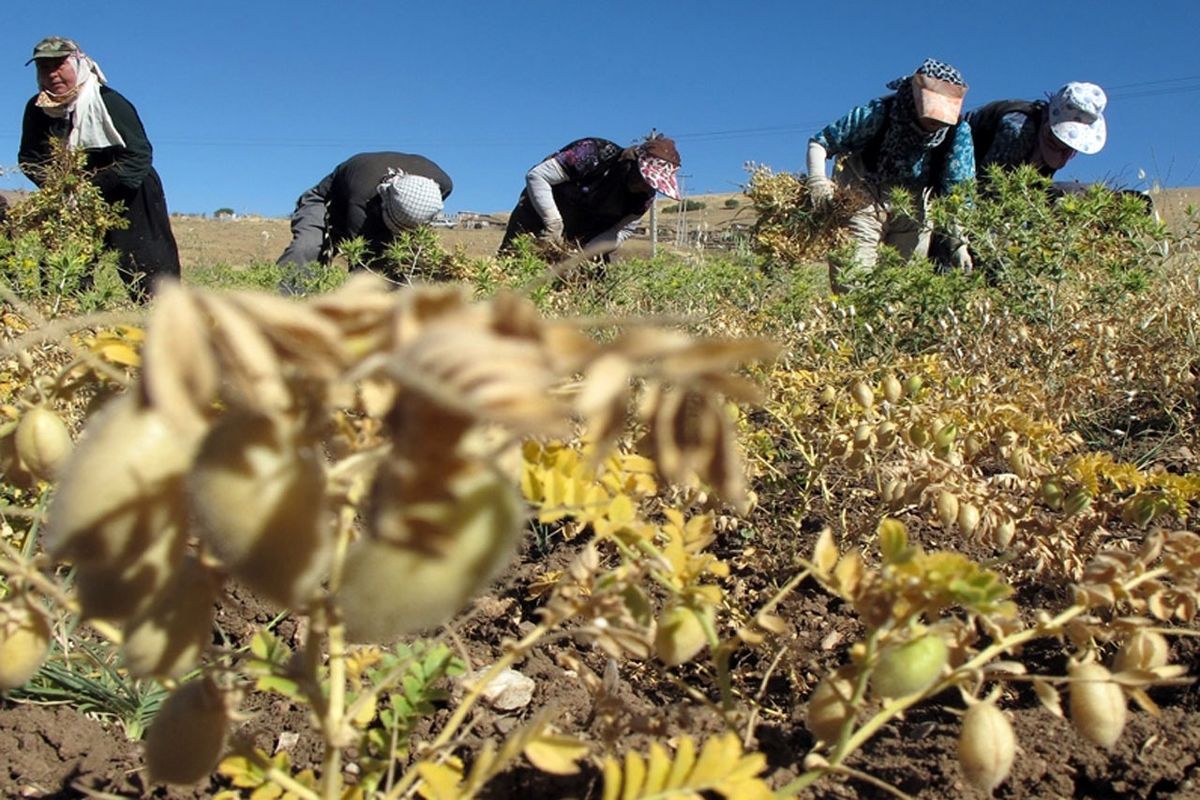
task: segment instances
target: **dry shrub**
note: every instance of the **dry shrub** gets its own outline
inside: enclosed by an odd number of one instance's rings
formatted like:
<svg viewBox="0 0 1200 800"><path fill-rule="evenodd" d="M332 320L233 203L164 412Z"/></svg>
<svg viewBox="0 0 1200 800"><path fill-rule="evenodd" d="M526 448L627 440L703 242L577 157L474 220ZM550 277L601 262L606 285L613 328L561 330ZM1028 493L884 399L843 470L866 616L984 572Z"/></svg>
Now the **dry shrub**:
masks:
<svg viewBox="0 0 1200 800"><path fill-rule="evenodd" d="M805 175L783 172L777 173L762 165L751 165L751 176L745 191L758 216L752 231L752 240L755 251L770 261L784 265L797 265L825 259L828 253L847 242L847 224L852 214L870 201L858 191L840 185L836 187L833 202L827 208L817 209L810 203Z"/></svg>

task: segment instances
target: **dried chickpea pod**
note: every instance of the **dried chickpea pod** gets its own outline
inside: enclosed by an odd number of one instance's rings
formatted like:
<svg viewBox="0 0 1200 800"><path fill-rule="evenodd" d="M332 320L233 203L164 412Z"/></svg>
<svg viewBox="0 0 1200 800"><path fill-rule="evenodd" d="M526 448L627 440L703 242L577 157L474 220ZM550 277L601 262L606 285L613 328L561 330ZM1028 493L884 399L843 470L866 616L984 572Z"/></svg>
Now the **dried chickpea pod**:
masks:
<svg viewBox="0 0 1200 800"><path fill-rule="evenodd" d="M879 423L876 427L874 432L878 445L882 448L889 448L894 444L898 436L898 430L896 425L888 419Z"/></svg>
<svg viewBox="0 0 1200 800"><path fill-rule="evenodd" d="M150 779L156 782L184 785L194 784L204 779L215 769L222 754L229 720L226 698L210 677L183 684L168 696L149 727L145 743L145 756Z"/></svg>
<svg viewBox="0 0 1200 800"><path fill-rule="evenodd" d="M410 502L405 499L414 488L406 483L403 470L384 469L377 478L369 523L370 535L352 544L347 554L337 598L351 641L383 642L445 622L462 607L506 565L519 539L523 521L522 504L512 484L493 470L481 464L466 464L451 475L442 475L441 498Z"/></svg>
<svg viewBox="0 0 1200 800"><path fill-rule="evenodd" d="M895 375L889 374L882 380L882 390L885 398L890 403L894 405L903 397L903 386Z"/></svg>
<svg viewBox="0 0 1200 800"><path fill-rule="evenodd" d="M810 697L806 707L805 724L818 740L829 742L837 741L841 733L844 723L855 716L855 710L850 702L854 695L854 669L849 666L843 666L820 681Z"/></svg>
<svg viewBox="0 0 1200 800"><path fill-rule="evenodd" d="M67 426L57 414L42 404L27 411L22 417L15 430L15 443L17 454L23 464L36 476L44 480L53 480L71 452L72 442Z"/></svg>
<svg viewBox="0 0 1200 800"><path fill-rule="evenodd" d="M936 508L939 519L943 527L948 528L955 524L958 519L960 505L957 497L952 493L946 490L941 490L937 496L936 501Z"/></svg>
<svg viewBox="0 0 1200 800"><path fill-rule="evenodd" d="M36 485L37 479L23 462L17 453L15 432L17 423L9 423L0 428L0 473L5 483L18 488L27 489Z"/></svg>
<svg viewBox="0 0 1200 800"><path fill-rule="evenodd" d="M999 549L1005 549L1011 544L1016 532L1016 522L1010 517L1006 515L996 523L993 529L991 538L994 545Z"/></svg>
<svg viewBox="0 0 1200 800"><path fill-rule="evenodd" d="M1165 665L1169 662L1170 644L1163 635L1154 631L1138 630L1122 644L1114 659L1113 670L1119 672L1130 670L1151 670Z"/></svg>
<svg viewBox="0 0 1200 800"><path fill-rule="evenodd" d="M874 390L864 381L858 381L852 387L851 392L852 396L856 403L864 409L869 409L873 407L875 399Z"/></svg>
<svg viewBox="0 0 1200 800"><path fill-rule="evenodd" d="M965 501L960 504L957 517L957 522L959 527L963 534L969 536L973 534L979 525L980 517L980 513L978 509L974 504Z"/></svg>
<svg viewBox="0 0 1200 800"><path fill-rule="evenodd" d="M1068 671L1072 681L1070 685L1070 703L1071 721L1079 732L1087 739L1106 748L1111 748L1119 738L1126 721L1126 699L1119 685L1113 682L1109 670L1097 663L1071 664Z"/></svg>
<svg viewBox="0 0 1200 800"><path fill-rule="evenodd" d="M75 594L80 604L82 618L122 621L139 613L151 603L156 593L167 583L183 556L186 543L186 531L178 525L183 518L182 508L175 510L164 504L146 506L138 522L139 533L134 540L146 542L143 550L109 562L82 562L75 567Z"/></svg>
<svg viewBox="0 0 1200 800"><path fill-rule="evenodd" d="M155 597L149 607L126 625L121 649L125 664L132 674L141 677L177 678L194 668L212 636L212 626L219 584L218 577L193 557L188 557L180 564L172 578Z"/></svg>
<svg viewBox="0 0 1200 800"><path fill-rule="evenodd" d="M676 666L689 662L709 644L705 628L705 619L711 625L713 617L712 608L697 609L677 604L664 611L657 623L654 646L656 655L666 666Z"/></svg>
<svg viewBox="0 0 1200 800"><path fill-rule="evenodd" d="M44 543L51 556L81 564L108 566L134 561L160 534L164 525L185 526L186 518L181 479L192 457L194 443L177 432L161 414L143 404L134 391L111 401L87 423L78 446L61 471L59 485L48 510L48 522Z"/></svg>
<svg viewBox="0 0 1200 800"><path fill-rule="evenodd" d="M968 782L980 790L989 794L1008 777L1015 758L1016 740L1012 727L1005 714L990 701L974 703L964 714L958 744L958 755L960 767Z"/></svg>
<svg viewBox="0 0 1200 800"><path fill-rule="evenodd" d="M884 648L871 675L871 688L877 696L891 698L903 697L923 691L931 685L939 676L948 659L948 649L943 639L935 634L926 634L912 641Z"/></svg>
<svg viewBox="0 0 1200 800"><path fill-rule="evenodd" d="M327 508L324 469L315 450L300 442L300 432L286 419L249 412L232 412L214 425L200 446L186 483L199 537L235 578L271 601L294 609L306 604L326 576L332 552L333 532Z"/></svg>
<svg viewBox="0 0 1200 800"><path fill-rule="evenodd" d="M48 653L51 631L44 614L25 598L0 601L0 692L22 686L35 674Z"/></svg>

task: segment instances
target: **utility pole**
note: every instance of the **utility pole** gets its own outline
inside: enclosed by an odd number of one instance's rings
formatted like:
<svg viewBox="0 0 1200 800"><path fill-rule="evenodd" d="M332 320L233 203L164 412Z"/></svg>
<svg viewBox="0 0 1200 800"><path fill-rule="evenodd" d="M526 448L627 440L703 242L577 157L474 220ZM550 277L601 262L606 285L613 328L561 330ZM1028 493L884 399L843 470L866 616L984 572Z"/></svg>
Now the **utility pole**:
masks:
<svg viewBox="0 0 1200 800"><path fill-rule="evenodd" d="M657 196L651 203L650 216L650 232L651 238L652 258L657 255L658 239L658 207Z"/></svg>
<svg viewBox="0 0 1200 800"><path fill-rule="evenodd" d="M651 252L652 258L657 255L658 241L658 209L657 192L651 204L650 213L650 222ZM646 137L647 141L658 136L657 128L652 128L650 132Z"/></svg>
<svg viewBox="0 0 1200 800"><path fill-rule="evenodd" d="M684 187L686 178L690 176L677 173L677 184L679 189L680 199L678 203L679 215L679 224L677 234L676 246L681 248L686 245L687 227L687 201Z"/></svg>

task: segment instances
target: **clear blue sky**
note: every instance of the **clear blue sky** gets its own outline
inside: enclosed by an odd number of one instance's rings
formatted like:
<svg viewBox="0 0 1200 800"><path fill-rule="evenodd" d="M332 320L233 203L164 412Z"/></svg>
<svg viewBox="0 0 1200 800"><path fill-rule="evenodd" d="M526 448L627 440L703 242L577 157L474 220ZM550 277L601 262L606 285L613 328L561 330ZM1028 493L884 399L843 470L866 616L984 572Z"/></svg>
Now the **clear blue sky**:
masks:
<svg viewBox="0 0 1200 800"><path fill-rule="evenodd" d="M1200 1L1134 2L1117 1L814 3L795 0L653 0L610 2L511 0L439 2L225 0L68 3L9 0L0 27L0 120L0 188L29 188L15 170L22 109L35 89L35 68L22 66L36 41L47 34L73 37L104 69L112 86L134 102L147 128L172 212L207 213L225 205L241 212L285 217L299 194L354 152L389 149L421 153L442 164L456 182L447 210L502 211L513 206L527 168L571 139L596 134L627 145L653 126L677 139L689 194L736 190L746 178L744 163L752 160L782 170L801 170L808 137L853 106L888 92L883 85L931 56L959 66L970 85L967 108L1000 98L1036 98L1070 80L1092 80L1109 90L1109 143L1099 155L1076 157L1059 177L1114 180L1126 185L1200 185Z"/></svg>

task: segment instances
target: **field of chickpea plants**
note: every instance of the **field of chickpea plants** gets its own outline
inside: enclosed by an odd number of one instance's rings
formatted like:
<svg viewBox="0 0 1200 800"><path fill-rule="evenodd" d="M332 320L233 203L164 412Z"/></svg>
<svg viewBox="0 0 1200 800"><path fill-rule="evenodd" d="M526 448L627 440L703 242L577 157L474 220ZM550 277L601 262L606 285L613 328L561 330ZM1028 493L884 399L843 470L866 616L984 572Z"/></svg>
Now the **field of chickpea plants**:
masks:
<svg viewBox="0 0 1200 800"><path fill-rule="evenodd" d="M195 266L145 308L128 306L97 242L113 219L64 155L56 181L13 210L0 237L0 787L3 797L340 798L859 798L1180 798L1200 796L1200 628L1200 268L1194 215L1159 224L1138 200L1100 190L1052 201L1035 175L996 176L994 194L933 209L939 223L953 217L971 237L978 269L966 275L886 254L867 282L838 297L826 290L824 260L846 252L832 219L809 212L796 176L758 168L745 190L758 220L745 252L547 266L532 245L500 260L445 249L430 231L401 237L389 251L390 277L331 267L294 299L275 294L280 276L268 261ZM97 281L80 281L99 257Z"/></svg>

